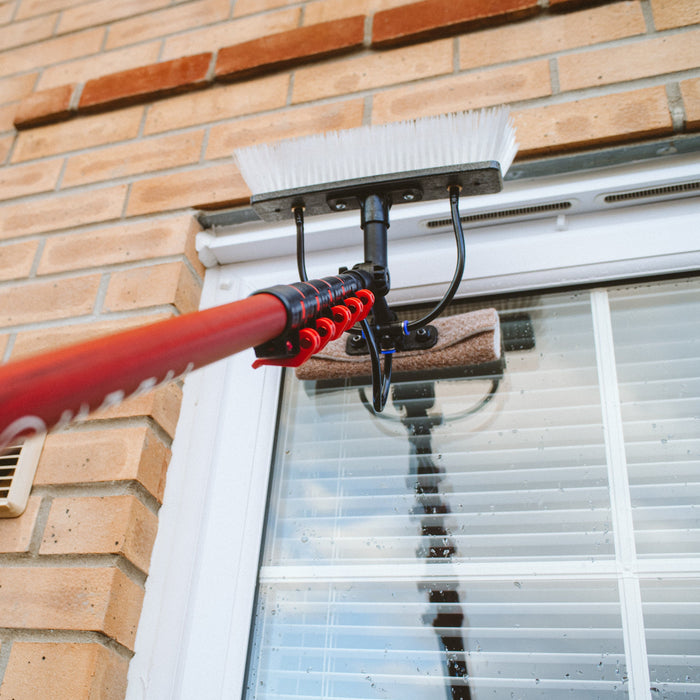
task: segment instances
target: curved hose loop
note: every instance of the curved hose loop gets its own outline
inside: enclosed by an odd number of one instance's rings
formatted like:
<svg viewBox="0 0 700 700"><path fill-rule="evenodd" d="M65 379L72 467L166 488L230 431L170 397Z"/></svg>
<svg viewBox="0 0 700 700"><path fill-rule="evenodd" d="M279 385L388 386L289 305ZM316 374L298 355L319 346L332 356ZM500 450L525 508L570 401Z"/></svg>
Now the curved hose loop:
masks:
<svg viewBox="0 0 700 700"><path fill-rule="evenodd" d="M366 340L370 355L372 371L373 403L373 408L376 413L382 413L388 399L391 381L392 365L392 354L384 354L384 361L382 366L379 347L373 330L366 318L360 324Z"/></svg>
<svg viewBox="0 0 700 700"><path fill-rule="evenodd" d="M304 226L304 209L301 205L293 208L294 219L296 226L296 250L297 266L300 280L303 282L308 282L308 277L305 264Z"/></svg>
<svg viewBox="0 0 700 700"><path fill-rule="evenodd" d="M459 209L459 194L461 187L452 185L449 189L452 224L457 248L457 263L451 284L440 302L425 316L418 320L408 322L406 332L408 333L423 327L439 316L454 297L461 282L465 266L465 259L466 255L464 235L461 223Z"/></svg>

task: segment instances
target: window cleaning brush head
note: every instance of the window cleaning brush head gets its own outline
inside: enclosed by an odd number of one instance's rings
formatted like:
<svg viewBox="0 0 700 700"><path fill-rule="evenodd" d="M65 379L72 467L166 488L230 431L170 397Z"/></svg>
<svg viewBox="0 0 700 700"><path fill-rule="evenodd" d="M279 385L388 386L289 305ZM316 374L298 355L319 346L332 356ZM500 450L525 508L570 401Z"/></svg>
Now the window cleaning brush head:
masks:
<svg viewBox="0 0 700 700"><path fill-rule="evenodd" d="M500 191L503 179L517 152L514 128L506 108L492 108L484 110L454 113L406 121L320 134L268 144L255 145L237 150L235 156L239 169L253 195L250 203L264 220L291 219L293 207L304 207L308 215L358 208L357 195L369 190L391 196L392 203L445 198L447 186L456 185L462 188L462 194L484 194Z"/></svg>

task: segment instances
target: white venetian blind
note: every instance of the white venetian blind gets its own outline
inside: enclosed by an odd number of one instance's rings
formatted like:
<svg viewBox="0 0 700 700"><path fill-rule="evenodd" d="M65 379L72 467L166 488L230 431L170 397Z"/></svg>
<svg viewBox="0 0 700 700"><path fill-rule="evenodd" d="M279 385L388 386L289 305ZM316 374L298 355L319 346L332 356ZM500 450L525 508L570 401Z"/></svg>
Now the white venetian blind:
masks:
<svg viewBox="0 0 700 700"><path fill-rule="evenodd" d="M476 413L462 415L492 389L491 378L423 380L397 386L403 400L386 409L396 420L373 417L362 405L355 387L320 388L286 376L251 644L246 698L369 698L429 699L662 697L653 690L697 692L700 640L697 542L697 469L699 353L695 339L700 301L697 283L685 281L603 291L544 294L497 304L504 320L513 312L530 316L535 347L510 352L495 396ZM658 557L685 563L670 579L668 597L661 582ZM609 455L616 420L624 437L620 460ZM619 386L607 387L606 363L617 369ZM420 417L406 421L406 409ZM692 612L680 621L682 607Z"/></svg>

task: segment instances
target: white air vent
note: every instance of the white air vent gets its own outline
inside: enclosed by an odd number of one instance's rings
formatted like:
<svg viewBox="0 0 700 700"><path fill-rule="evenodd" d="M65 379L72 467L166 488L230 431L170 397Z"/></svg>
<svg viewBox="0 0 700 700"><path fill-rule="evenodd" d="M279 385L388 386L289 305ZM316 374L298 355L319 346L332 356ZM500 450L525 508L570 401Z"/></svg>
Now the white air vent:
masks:
<svg viewBox="0 0 700 700"><path fill-rule="evenodd" d="M700 181L695 181L691 182L686 182L665 186L648 188L609 194L604 197L604 201L608 204L625 201L638 200L654 198L668 198L672 196L685 196L700 192Z"/></svg>
<svg viewBox="0 0 700 700"><path fill-rule="evenodd" d="M573 206L571 201L559 201L555 202L535 205L481 212L469 215L459 216L462 224L478 223L490 221L496 222L506 220L533 218L546 215L552 212L557 212L569 209ZM442 218L428 221L424 224L428 228L435 228L449 226L453 225L450 218Z"/></svg>
<svg viewBox="0 0 700 700"><path fill-rule="evenodd" d="M45 438L44 433L16 443L0 450L0 517L5 518L17 517L23 513L27 504L37 466Z"/></svg>

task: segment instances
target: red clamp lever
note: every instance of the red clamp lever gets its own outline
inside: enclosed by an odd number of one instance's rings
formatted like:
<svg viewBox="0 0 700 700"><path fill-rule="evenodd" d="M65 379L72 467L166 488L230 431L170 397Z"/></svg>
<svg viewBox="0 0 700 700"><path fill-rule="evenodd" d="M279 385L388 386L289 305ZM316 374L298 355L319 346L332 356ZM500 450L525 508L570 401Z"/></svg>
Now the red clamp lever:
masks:
<svg viewBox="0 0 700 700"><path fill-rule="evenodd" d="M333 338L335 331L335 323L330 319L325 317L316 318L316 330L320 338L320 345L316 352L320 352Z"/></svg>
<svg viewBox="0 0 700 700"><path fill-rule="evenodd" d="M357 291L356 296L358 298L363 302L364 310L360 316L356 319L356 323L357 322L364 320L369 314L373 306L375 300L375 296L370 290L366 289L362 289Z"/></svg>
<svg viewBox="0 0 700 700"><path fill-rule="evenodd" d="M263 365L289 367L298 367L304 362L320 348L322 342L321 337L316 330L309 328L302 328L299 332L299 345L300 349L297 355L292 357L279 359L269 358L260 358L254 361L253 368L257 368Z"/></svg>

